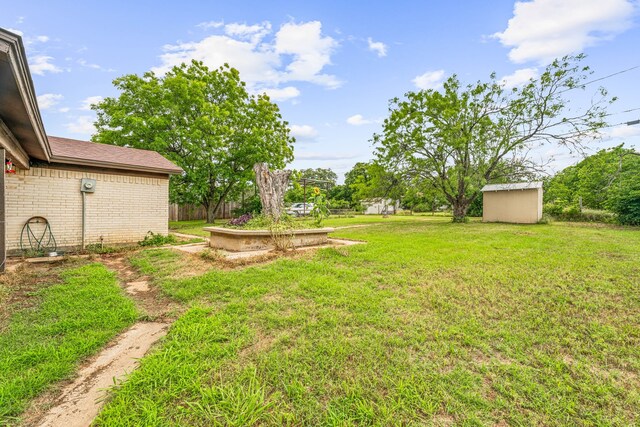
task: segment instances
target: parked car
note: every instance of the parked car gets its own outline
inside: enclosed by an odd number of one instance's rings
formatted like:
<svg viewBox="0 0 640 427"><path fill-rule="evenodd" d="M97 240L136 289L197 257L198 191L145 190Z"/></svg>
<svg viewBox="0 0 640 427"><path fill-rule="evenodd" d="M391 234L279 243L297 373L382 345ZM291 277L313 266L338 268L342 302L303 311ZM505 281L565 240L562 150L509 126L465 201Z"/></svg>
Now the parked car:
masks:
<svg viewBox="0 0 640 427"><path fill-rule="evenodd" d="M314 203L306 203L306 205L303 203L294 203L287 209L286 213L297 217L302 216L309 215L313 209Z"/></svg>

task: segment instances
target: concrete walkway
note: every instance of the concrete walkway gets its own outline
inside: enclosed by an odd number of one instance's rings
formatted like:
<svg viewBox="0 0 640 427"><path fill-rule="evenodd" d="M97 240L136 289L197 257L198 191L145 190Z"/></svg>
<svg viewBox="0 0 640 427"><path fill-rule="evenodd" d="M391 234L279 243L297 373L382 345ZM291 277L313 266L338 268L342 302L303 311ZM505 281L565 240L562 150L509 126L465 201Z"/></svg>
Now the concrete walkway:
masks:
<svg viewBox="0 0 640 427"><path fill-rule="evenodd" d="M53 407L46 412L39 422L33 425L45 427L84 427L90 425L99 412L103 404L102 399L106 394L108 388L114 385L114 378L119 383L125 380L127 375L137 368L138 360L144 356L153 344L165 335L169 327L168 323L150 323L137 323L118 337L102 351L90 364L79 371L78 376L74 382L63 389Z"/></svg>

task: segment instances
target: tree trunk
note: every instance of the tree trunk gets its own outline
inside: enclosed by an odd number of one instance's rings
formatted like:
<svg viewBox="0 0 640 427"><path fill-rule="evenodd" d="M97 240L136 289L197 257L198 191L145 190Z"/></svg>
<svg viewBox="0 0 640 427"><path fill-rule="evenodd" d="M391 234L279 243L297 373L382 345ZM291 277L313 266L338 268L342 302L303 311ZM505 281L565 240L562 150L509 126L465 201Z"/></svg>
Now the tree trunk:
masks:
<svg viewBox="0 0 640 427"><path fill-rule="evenodd" d="M215 221L215 205L214 203L210 203L206 205L205 204L206 214L206 222L209 223L214 223Z"/></svg>
<svg viewBox="0 0 640 427"><path fill-rule="evenodd" d="M465 222L468 208L468 203L463 202L459 201L456 201L453 205L453 222L459 223L464 222Z"/></svg>
<svg viewBox="0 0 640 427"><path fill-rule="evenodd" d="M291 171L286 170L278 171L270 171L266 163L256 163L253 168L256 175L256 181L258 188L262 205L262 212L266 215L270 215L275 221L279 220L283 213L284 209L284 197L288 184Z"/></svg>

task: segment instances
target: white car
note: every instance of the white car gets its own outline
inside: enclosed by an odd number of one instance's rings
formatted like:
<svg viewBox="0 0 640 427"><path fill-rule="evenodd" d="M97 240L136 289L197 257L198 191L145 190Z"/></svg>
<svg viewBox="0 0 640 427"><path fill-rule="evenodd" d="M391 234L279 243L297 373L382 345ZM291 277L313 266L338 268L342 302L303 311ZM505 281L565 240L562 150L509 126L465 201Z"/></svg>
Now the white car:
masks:
<svg viewBox="0 0 640 427"><path fill-rule="evenodd" d="M306 205L303 203L294 203L287 209L286 213L290 215L297 216L302 216L309 215L311 212L313 208L313 203L306 203Z"/></svg>

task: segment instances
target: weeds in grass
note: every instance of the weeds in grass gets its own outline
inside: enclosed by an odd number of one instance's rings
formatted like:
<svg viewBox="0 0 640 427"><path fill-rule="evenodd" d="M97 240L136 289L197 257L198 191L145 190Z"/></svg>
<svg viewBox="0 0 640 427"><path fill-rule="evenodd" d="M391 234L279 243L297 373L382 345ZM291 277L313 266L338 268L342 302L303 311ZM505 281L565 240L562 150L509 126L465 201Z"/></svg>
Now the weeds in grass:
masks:
<svg viewBox="0 0 640 427"><path fill-rule="evenodd" d="M203 259L207 261L214 262L219 262L223 260L224 260L224 256L219 250L215 249L205 249L199 253L199 256Z"/></svg>
<svg viewBox="0 0 640 427"><path fill-rule="evenodd" d="M138 242L139 245L145 247L157 246L161 246L167 244L174 244L178 241L175 236L170 234L165 236L165 235L153 233L152 231L149 231L142 241Z"/></svg>
<svg viewBox="0 0 640 427"><path fill-rule="evenodd" d="M293 229L287 224L283 222L271 222L269 229L271 237L272 242L274 246L274 250L278 252L285 252L293 248Z"/></svg>

